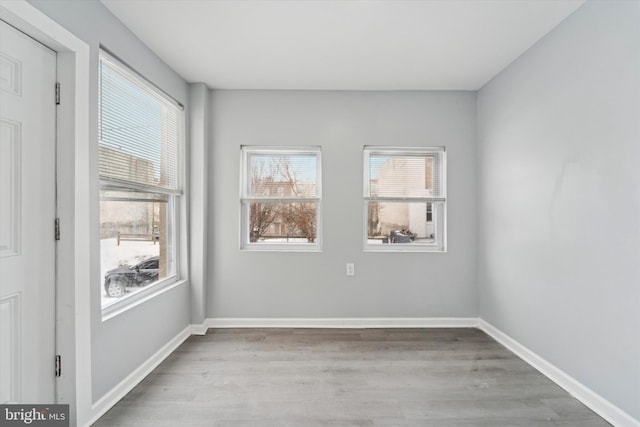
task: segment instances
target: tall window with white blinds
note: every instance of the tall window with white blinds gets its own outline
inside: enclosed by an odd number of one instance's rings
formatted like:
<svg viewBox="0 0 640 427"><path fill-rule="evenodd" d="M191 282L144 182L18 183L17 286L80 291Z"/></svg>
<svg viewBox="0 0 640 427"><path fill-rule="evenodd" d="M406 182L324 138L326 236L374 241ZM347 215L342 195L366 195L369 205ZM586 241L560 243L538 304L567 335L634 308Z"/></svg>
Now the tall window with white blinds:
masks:
<svg viewBox="0 0 640 427"><path fill-rule="evenodd" d="M180 174L184 140L184 115L181 106L131 69L106 52L101 50L99 60L99 123L100 231L103 308L119 305L133 295L150 293L156 284L173 282L177 277L177 253L176 248L178 228L176 205L182 192Z"/></svg>
<svg viewBox="0 0 640 427"><path fill-rule="evenodd" d="M446 187L445 177L446 155L444 147L406 148L365 146L364 151L364 183L365 249L380 251L445 251Z"/></svg>

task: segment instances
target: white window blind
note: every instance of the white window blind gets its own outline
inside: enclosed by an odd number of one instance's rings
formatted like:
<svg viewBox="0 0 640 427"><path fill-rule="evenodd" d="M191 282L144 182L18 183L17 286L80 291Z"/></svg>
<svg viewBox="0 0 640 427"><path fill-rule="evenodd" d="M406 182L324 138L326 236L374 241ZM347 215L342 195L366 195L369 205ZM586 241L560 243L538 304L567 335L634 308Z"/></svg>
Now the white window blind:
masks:
<svg viewBox="0 0 640 427"><path fill-rule="evenodd" d="M367 175L365 179L368 184L365 188L365 197L374 199L378 198L387 199L404 200L417 199L433 201L439 201L444 200L445 194L442 176L442 158L444 150L440 148L435 148L415 150L407 149L389 149L365 147L365 155L367 159Z"/></svg>
<svg viewBox="0 0 640 427"><path fill-rule="evenodd" d="M105 52L101 50L99 62L99 174L103 184L171 194L180 194L180 187L178 171L182 112L180 106L134 72L121 64Z"/></svg>
<svg viewBox="0 0 640 427"><path fill-rule="evenodd" d="M248 165L245 193L249 199L260 198L287 199L313 199L318 197L318 171L317 164L318 158L317 153L305 153L285 152L277 153L261 152L253 152L249 149L245 149L248 160Z"/></svg>

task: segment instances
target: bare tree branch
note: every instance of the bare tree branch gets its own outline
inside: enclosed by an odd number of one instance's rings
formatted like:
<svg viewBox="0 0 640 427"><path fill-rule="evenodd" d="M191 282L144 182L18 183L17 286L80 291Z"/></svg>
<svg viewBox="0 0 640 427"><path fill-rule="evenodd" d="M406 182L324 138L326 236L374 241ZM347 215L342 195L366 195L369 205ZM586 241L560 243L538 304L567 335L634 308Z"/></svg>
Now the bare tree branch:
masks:
<svg viewBox="0 0 640 427"><path fill-rule="evenodd" d="M253 202L250 208L250 241L254 242L273 234L272 225L277 223L284 224L285 230L280 229L279 233L284 234L288 237L304 237L309 242L314 242L316 238L317 220L317 208L315 203L284 203L280 200L288 197L299 198L304 197L304 183L298 179L298 173L292 165L289 156L278 156L265 160L251 165L251 195L261 197L272 197L280 202Z"/></svg>

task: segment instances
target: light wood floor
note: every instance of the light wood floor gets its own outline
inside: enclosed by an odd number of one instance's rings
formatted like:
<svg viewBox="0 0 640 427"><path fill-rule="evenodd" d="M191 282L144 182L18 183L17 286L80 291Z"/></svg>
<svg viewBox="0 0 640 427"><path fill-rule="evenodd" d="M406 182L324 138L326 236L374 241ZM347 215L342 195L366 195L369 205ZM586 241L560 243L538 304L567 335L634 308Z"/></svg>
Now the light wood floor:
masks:
<svg viewBox="0 0 640 427"><path fill-rule="evenodd" d="M192 336L152 373L94 425L102 427L125 426L296 426L581 426L609 426L606 422L534 369L481 331L473 329L220 329L203 336Z"/></svg>

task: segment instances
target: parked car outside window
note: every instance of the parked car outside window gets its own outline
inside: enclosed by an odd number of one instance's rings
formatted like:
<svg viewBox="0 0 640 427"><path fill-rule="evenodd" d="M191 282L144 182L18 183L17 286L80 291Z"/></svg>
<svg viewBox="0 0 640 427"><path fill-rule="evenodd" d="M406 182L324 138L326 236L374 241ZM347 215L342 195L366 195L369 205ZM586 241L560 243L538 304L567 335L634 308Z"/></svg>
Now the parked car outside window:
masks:
<svg viewBox="0 0 640 427"><path fill-rule="evenodd" d="M106 273L105 278L104 285L107 296L113 298L119 298L125 295L127 287L142 287L157 281L159 273L159 257L155 256L140 262L133 266L122 266L111 270Z"/></svg>

